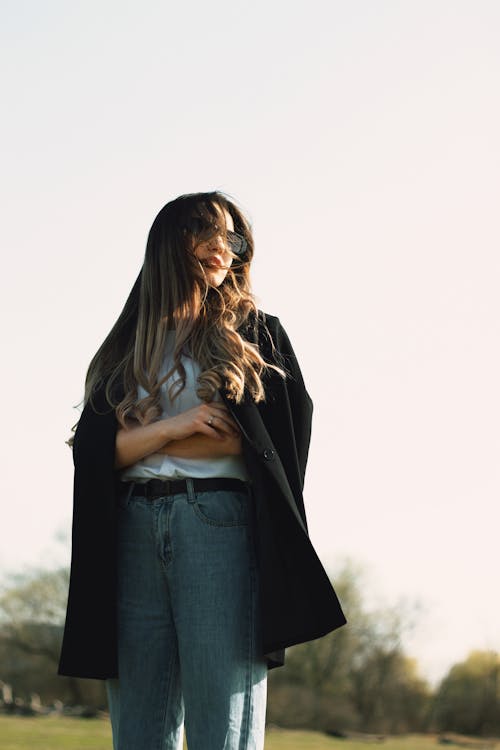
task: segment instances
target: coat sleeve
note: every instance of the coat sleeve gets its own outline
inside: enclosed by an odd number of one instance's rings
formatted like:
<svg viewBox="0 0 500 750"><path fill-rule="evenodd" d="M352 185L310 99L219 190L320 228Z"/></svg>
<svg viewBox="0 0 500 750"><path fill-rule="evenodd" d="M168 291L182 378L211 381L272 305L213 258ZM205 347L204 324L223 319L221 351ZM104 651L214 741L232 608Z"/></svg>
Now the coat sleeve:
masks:
<svg viewBox="0 0 500 750"><path fill-rule="evenodd" d="M277 332L277 347L284 359L284 363L289 374L285 382L292 418L295 442L301 482L301 490L303 490L311 436L313 406L313 402L306 388L299 364L288 335L278 319Z"/></svg>
<svg viewBox="0 0 500 750"><path fill-rule="evenodd" d="M114 469L116 422L114 411L107 403L102 389L94 393L93 404L89 400L85 405L76 429L73 446L74 478L71 569L65 626L58 671L62 675L103 679L117 674L116 656L115 565L115 531L116 527L115 508L116 477Z"/></svg>
<svg viewBox="0 0 500 750"><path fill-rule="evenodd" d="M88 400L83 410L74 435L73 458L75 469L94 471L97 466L108 467L113 467L117 424L113 411L107 402L105 395L105 389L102 384L93 395L92 401Z"/></svg>

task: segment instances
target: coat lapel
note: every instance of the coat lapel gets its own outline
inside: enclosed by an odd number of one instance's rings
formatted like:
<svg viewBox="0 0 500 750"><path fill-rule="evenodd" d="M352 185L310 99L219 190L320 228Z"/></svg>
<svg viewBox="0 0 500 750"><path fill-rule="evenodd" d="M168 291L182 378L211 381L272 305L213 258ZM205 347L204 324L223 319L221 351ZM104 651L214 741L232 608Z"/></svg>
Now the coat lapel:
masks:
<svg viewBox="0 0 500 750"><path fill-rule="evenodd" d="M307 530L299 511L288 481L286 473L279 455L270 437L256 404L251 402L236 404L228 399L224 388L218 391L242 432L244 437L257 455L261 464L267 472L271 474L281 491L295 517L306 534Z"/></svg>

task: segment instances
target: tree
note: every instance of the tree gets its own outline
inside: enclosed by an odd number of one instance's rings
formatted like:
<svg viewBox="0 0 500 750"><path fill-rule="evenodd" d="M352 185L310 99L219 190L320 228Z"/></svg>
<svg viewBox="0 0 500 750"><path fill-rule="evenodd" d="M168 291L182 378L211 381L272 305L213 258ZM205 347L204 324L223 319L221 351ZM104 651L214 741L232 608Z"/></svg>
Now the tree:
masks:
<svg viewBox="0 0 500 750"><path fill-rule="evenodd" d="M47 703L58 698L73 704L86 704L94 706L106 706L106 700L103 683L57 676L57 671L66 607L69 578L69 570L63 566L52 570L31 570L21 574L11 575L0 596L0 678L13 686L16 692L26 698L33 692L37 692Z"/></svg>
<svg viewBox="0 0 500 750"><path fill-rule="evenodd" d="M355 623L360 624L364 617L359 586L361 569L351 561L347 561L335 576L335 588L348 619L349 624L319 639L301 644L287 649L286 666L282 669L273 670L269 673L267 722L290 727L308 727L316 729L332 729L358 726L358 717L349 698L350 672L358 642ZM290 705L294 705L294 712L290 713Z"/></svg>
<svg viewBox="0 0 500 750"><path fill-rule="evenodd" d="M434 720L437 728L443 731L454 731L467 734L487 736L500 734L500 656L496 651L471 651L464 661L453 666L441 683L436 693L433 709Z"/></svg>
<svg viewBox="0 0 500 750"><path fill-rule="evenodd" d="M69 573L66 567L50 571L37 571L11 576L11 585L0 595L0 610L1 640L12 647L29 654L45 657L54 662L58 659L61 635L61 628L64 618L69 580Z"/></svg>
<svg viewBox="0 0 500 750"><path fill-rule="evenodd" d="M270 673L269 688L268 721L286 726L300 726L326 730L351 729L373 732L398 732L424 729L427 719L430 696L429 685L419 677L416 662L405 655L401 643L402 635L415 625L415 605L409 608L400 604L393 607L369 612L363 607L360 582L363 574L360 567L348 561L334 577L336 589L348 620L347 625L317 640L296 646L288 650L286 668ZM290 715L289 706L294 704L294 712Z"/></svg>

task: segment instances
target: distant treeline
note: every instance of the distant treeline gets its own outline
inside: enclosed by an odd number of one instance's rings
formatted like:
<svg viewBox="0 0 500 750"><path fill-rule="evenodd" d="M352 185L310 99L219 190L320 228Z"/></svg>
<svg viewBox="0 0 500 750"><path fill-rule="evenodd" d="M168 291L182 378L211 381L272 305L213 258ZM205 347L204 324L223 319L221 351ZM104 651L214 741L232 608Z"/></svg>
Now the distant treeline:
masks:
<svg viewBox="0 0 500 750"><path fill-rule="evenodd" d="M269 672L267 723L290 728L305 728L332 732L357 731L380 734L395 734L411 732L442 731L482 736L500 736L500 655L492 651L473 651L462 662L453 666L434 691L419 674L417 661L403 652L402 638L415 616L396 607L369 613L364 607L359 584L360 572L348 563L333 578L349 624L320 639L287 649L286 666ZM15 696L28 701L33 693L38 694L43 704L48 705L57 700L67 704L106 710L104 682L57 677L56 673L68 587L68 569L54 571L39 571L13 578L0 597L0 681L12 685Z"/></svg>

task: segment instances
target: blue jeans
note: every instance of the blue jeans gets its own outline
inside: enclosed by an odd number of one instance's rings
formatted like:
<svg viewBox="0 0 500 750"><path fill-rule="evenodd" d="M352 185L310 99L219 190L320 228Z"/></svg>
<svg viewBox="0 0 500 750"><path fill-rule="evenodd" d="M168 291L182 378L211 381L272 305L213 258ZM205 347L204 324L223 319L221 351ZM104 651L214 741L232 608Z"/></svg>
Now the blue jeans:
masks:
<svg viewBox="0 0 500 750"><path fill-rule="evenodd" d="M113 736L114 750L181 750L184 724L189 750L261 750L264 746L264 737L267 691L267 664L261 649L258 585L253 540L252 496L249 487L240 490L194 491L192 479L187 478L187 492L150 500L134 494L132 484L118 499L118 645L119 677L106 681Z"/></svg>

